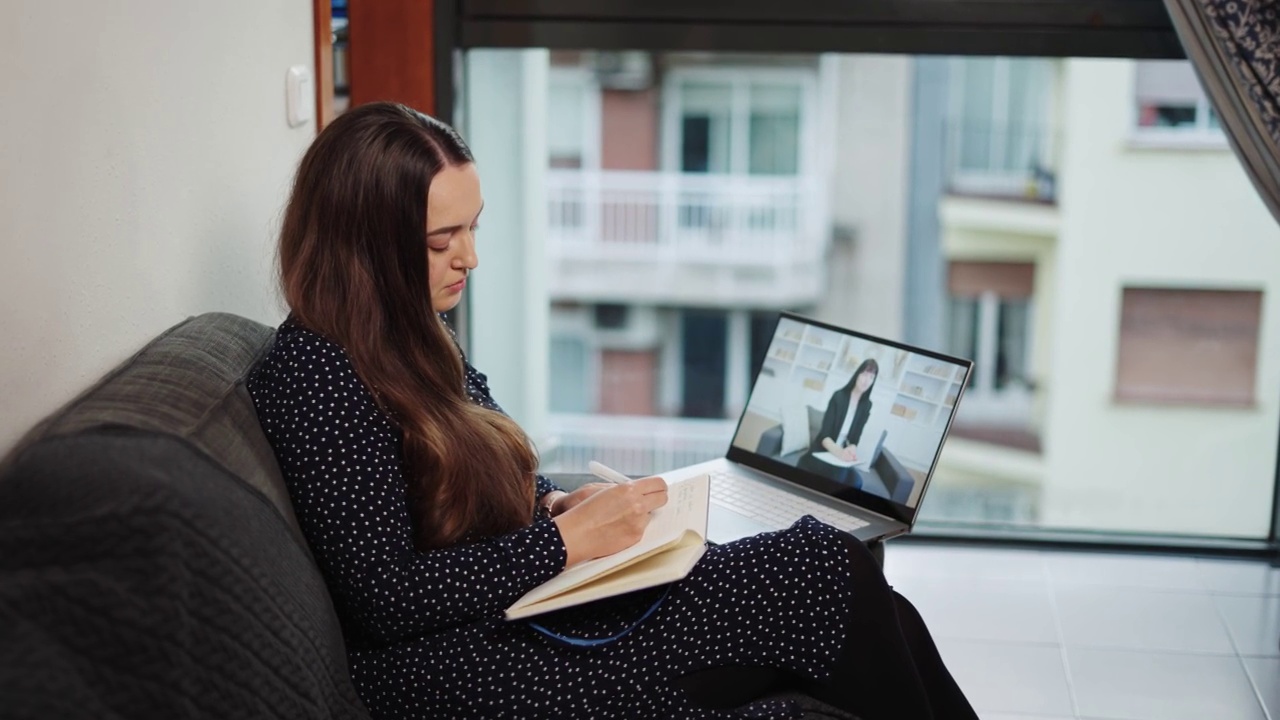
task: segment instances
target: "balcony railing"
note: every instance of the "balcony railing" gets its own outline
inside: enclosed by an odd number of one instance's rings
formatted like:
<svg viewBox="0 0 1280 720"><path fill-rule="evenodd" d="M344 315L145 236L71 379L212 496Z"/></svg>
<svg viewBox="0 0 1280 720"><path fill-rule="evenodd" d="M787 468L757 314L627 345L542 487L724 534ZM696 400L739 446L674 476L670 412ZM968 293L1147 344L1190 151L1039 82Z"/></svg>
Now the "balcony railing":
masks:
<svg viewBox="0 0 1280 720"><path fill-rule="evenodd" d="M973 118L951 120L947 124L948 169L948 190L954 193L1053 202L1056 197L1055 137L1051 128L1042 123L1005 123Z"/></svg>
<svg viewBox="0 0 1280 720"><path fill-rule="evenodd" d="M627 474L655 473L720 457L726 453L737 421L660 417L554 414L547 420L552 439L542 451L541 468L542 472L586 472L588 461L595 460Z"/></svg>
<svg viewBox="0 0 1280 720"><path fill-rule="evenodd" d="M773 266L780 262L812 261L822 256L825 226L819 183L808 177L765 177L662 172L553 170L548 171L549 254L556 256L590 259L655 262L663 259L724 265Z"/></svg>

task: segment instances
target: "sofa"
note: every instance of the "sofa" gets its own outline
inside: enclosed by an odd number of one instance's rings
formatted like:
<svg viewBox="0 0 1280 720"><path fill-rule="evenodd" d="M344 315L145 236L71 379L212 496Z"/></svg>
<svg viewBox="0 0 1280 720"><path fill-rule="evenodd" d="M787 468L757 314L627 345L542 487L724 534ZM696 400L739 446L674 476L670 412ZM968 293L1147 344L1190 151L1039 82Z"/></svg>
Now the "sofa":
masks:
<svg viewBox="0 0 1280 720"><path fill-rule="evenodd" d="M872 466L872 472L860 474L863 484L861 489L901 504L906 504L915 486L915 478L886 446ZM767 428L761 435L755 452L773 458L795 467L805 449L798 450L780 456L783 442L783 427L781 423ZM806 405L808 421L809 439L806 448L811 446L820 429L823 417L823 411Z"/></svg>
<svg viewBox="0 0 1280 720"><path fill-rule="evenodd" d="M273 329L240 316L216 313L190 318L165 332L30 431L0 463L0 704L5 718L368 718L350 680L341 630L324 583L297 524L274 455L261 430L243 379L272 342ZM795 695L809 718L850 718L803 695Z"/></svg>

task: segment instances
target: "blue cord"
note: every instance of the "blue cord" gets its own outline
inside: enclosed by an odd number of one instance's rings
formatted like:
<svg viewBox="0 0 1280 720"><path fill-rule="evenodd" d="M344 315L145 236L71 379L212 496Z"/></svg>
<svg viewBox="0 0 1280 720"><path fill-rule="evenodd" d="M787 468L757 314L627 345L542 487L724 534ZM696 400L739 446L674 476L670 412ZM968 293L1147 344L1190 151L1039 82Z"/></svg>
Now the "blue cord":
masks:
<svg viewBox="0 0 1280 720"><path fill-rule="evenodd" d="M663 594L646 610L642 616L629 626L618 633L609 637L593 639L575 637L560 634L534 622L528 622L529 627L550 638L568 645L580 647L597 647L617 641L633 631L657 610L670 593L672 585L668 585Z"/></svg>

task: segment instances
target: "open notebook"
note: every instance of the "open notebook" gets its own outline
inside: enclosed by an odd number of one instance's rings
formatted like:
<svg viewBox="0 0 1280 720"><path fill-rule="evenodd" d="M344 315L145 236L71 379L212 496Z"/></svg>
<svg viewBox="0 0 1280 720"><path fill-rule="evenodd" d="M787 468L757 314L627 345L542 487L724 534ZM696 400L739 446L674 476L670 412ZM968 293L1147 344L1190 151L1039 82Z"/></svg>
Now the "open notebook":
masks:
<svg viewBox="0 0 1280 720"><path fill-rule="evenodd" d="M568 568L555 577L530 591L505 611L506 619L518 619L679 580L687 576L706 550L710 482L708 474L694 475L669 486L667 504L653 512L651 520L641 540L625 550Z"/></svg>

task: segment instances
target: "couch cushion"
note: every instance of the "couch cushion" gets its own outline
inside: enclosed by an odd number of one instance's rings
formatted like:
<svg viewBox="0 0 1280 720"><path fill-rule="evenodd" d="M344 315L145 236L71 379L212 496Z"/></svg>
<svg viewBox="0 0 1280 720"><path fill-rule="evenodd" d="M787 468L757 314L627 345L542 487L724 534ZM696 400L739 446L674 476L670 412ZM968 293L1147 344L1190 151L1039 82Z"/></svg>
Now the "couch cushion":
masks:
<svg viewBox="0 0 1280 720"><path fill-rule="evenodd" d="M91 717L368 718L350 680L340 629L321 575L267 500L176 437L130 430L102 429L46 439L34 444L0 478L0 682L7 718Z"/></svg>

